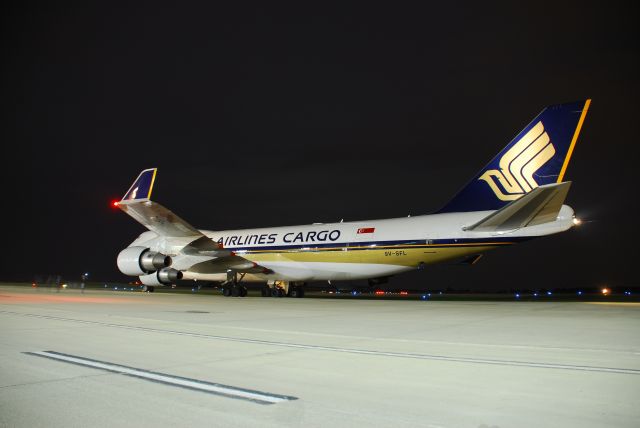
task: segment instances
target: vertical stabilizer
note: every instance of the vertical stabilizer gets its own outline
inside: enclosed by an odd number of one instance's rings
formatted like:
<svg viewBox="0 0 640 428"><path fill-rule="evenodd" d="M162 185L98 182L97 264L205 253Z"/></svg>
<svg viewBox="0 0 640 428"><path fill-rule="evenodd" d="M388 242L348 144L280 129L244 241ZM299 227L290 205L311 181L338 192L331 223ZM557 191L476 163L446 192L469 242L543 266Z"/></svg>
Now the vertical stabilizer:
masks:
<svg viewBox="0 0 640 428"><path fill-rule="evenodd" d="M590 104L589 100L550 106L546 108L528 125L451 200L439 212L456 212L497 210L542 185L562 182Z"/></svg>

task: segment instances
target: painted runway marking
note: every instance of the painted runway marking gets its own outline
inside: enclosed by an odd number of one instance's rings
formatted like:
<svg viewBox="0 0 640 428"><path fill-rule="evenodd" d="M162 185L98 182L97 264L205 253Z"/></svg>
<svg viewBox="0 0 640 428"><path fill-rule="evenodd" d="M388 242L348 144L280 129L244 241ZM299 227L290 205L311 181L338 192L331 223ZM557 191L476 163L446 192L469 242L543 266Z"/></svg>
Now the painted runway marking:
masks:
<svg viewBox="0 0 640 428"><path fill-rule="evenodd" d="M43 357L65 362L113 372L152 381L170 385L232 398L245 400L266 405L273 404L285 401L297 400L297 397L287 396L240 388L188 378L161 373L149 371L137 368L61 353L53 351L39 351L37 352L25 352L25 354Z"/></svg>
<svg viewBox="0 0 640 428"><path fill-rule="evenodd" d="M68 318L45 315L22 313L7 311L0 311L0 313L23 316L101 326L106 327L149 332L224 341L264 345L300 349L304 349L354 354L390 357L467 363L525 367L570 370L640 375L640 369L607 367L549 363L464 357L455 357L440 355L393 352L380 351L351 348L343 348L328 346L303 344L224 336L162 329L147 327L126 325Z"/></svg>

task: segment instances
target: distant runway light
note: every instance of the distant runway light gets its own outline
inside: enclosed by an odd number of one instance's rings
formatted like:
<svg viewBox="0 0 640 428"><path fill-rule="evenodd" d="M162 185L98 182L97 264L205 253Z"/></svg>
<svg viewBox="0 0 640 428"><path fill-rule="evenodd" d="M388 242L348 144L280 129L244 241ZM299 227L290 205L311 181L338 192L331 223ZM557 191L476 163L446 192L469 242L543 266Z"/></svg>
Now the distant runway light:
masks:
<svg viewBox="0 0 640 428"><path fill-rule="evenodd" d="M547 293L545 293L549 296L553 294L552 293L551 291L547 291Z"/></svg>
<svg viewBox="0 0 640 428"><path fill-rule="evenodd" d="M604 286L601 291L604 296L605 294L605 296L610 294L610 289L605 287Z"/></svg>
<svg viewBox="0 0 640 428"><path fill-rule="evenodd" d="M515 296L516 298L520 298L520 294L518 293L516 293Z"/></svg>
<svg viewBox="0 0 640 428"><path fill-rule="evenodd" d="M578 295L582 295L582 291L578 291L577 293Z"/></svg>

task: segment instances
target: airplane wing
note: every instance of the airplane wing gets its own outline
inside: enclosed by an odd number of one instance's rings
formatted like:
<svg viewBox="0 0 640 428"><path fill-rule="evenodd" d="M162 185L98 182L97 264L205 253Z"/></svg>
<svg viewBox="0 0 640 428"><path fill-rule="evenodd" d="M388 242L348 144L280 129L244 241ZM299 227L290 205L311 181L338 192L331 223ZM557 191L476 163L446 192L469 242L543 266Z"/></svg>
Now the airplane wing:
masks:
<svg viewBox="0 0 640 428"><path fill-rule="evenodd" d="M136 200L128 201L123 200L117 205L121 210L128 214L148 229L161 236L180 238L186 238L191 237L195 239L205 236L203 234L188 223L160 204L147 200L140 201Z"/></svg>
<svg viewBox="0 0 640 428"><path fill-rule="evenodd" d="M142 171L122 199L115 205L148 229L166 240L170 246L183 245L178 254L172 256L173 261L172 268L183 271L188 270L200 273L224 273L230 271L245 273L268 273L270 270L246 259L229 250L225 250L222 245L210 239L200 231L162 205L150 200L152 190L158 168L150 168Z"/></svg>

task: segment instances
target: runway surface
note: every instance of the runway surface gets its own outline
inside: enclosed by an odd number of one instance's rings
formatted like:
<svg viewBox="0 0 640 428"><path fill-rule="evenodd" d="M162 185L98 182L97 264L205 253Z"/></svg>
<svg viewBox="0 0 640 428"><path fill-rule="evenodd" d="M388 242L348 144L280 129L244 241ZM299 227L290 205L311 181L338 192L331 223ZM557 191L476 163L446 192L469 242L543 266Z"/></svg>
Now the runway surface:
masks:
<svg viewBox="0 0 640 428"><path fill-rule="evenodd" d="M51 427L87 426L354 427L418 426L423 427L636 427L640 418L640 303L502 302L470 302L261 298L225 298L221 296L97 291L34 289L4 286L0 288L0 426Z"/></svg>

